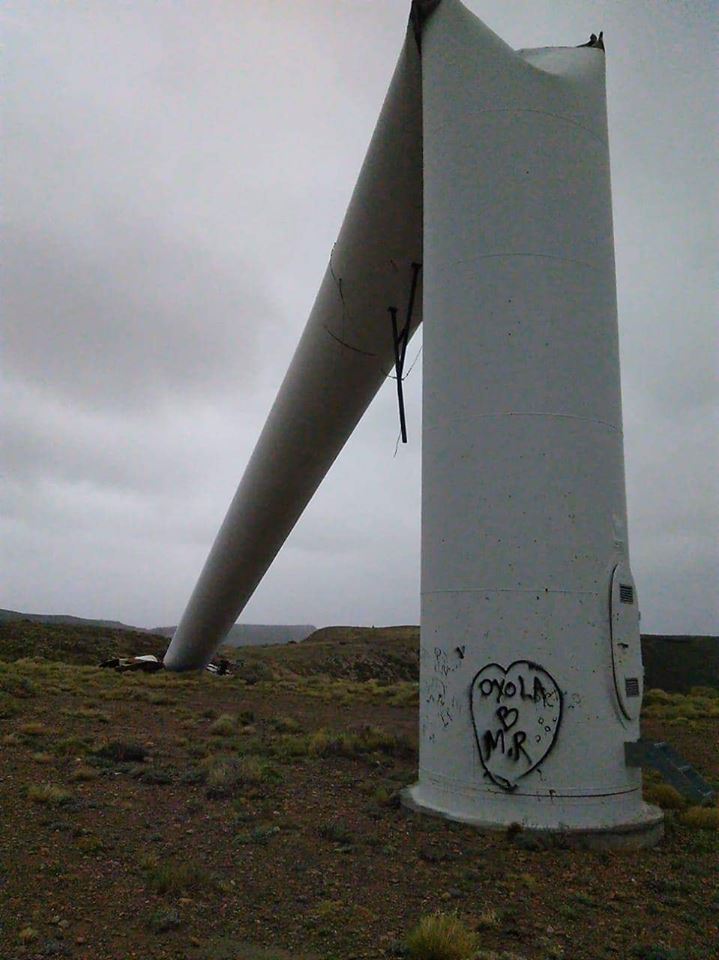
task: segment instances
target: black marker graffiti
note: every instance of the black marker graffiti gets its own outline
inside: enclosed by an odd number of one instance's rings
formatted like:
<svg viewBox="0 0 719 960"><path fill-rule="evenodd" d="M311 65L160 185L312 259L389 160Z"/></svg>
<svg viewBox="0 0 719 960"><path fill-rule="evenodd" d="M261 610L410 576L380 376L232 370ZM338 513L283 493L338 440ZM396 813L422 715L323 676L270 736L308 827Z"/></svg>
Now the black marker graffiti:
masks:
<svg viewBox="0 0 719 960"><path fill-rule="evenodd" d="M496 663L487 664L475 676L470 687L470 705L478 749L483 767L488 777L505 791L516 790L518 780L536 768L546 758L556 741L562 714L563 704L561 692L552 676L541 666L528 660L514 661L507 669Z"/></svg>

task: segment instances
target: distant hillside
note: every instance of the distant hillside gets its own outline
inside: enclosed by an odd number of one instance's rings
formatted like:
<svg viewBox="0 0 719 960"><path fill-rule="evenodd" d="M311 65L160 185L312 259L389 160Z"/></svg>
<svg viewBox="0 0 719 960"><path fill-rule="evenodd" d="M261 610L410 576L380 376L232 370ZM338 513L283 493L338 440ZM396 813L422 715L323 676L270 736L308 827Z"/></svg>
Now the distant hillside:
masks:
<svg viewBox="0 0 719 960"><path fill-rule="evenodd" d="M226 653L252 673L272 675L278 668L300 675L325 673L329 676L361 680L373 677L390 681L416 679L418 675L419 626L373 627L331 626L315 630L312 626L237 624L231 633ZM0 661L36 657L73 663L94 664L107 657L146 654L164 655L174 627L159 628L155 631L136 629L114 621L93 621L75 617L28 615L0 609ZM719 637L642 635L642 646L645 674L645 687L685 693L695 686L719 687ZM265 649L292 641L293 645L282 651ZM234 653L232 648L242 648L241 654Z"/></svg>
<svg viewBox="0 0 719 960"><path fill-rule="evenodd" d="M304 640L316 631L316 627L311 625L275 625L253 624L235 624L230 631L224 643L228 647L237 647L284 644L293 642L297 643ZM176 626L156 627L152 632L170 638L176 630Z"/></svg>
<svg viewBox="0 0 719 960"><path fill-rule="evenodd" d="M4 623L22 620L38 623L95 627L102 627L117 630L127 630L137 632L145 632L145 628L141 628L129 625L116 621L90 619L67 615L36 614L0 609L0 623Z"/></svg>
<svg viewBox="0 0 719 960"><path fill-rule="evenodd" d="M405 641L419 642L419 625L407 625L405 626L377 627L331 626L318 629L306 638L305 643L336 643L341 644L358 642Z"/></svg>
<svg viewBox="0 0 719 960"><path fill-rule="evenodd" d="M128 625L118 621L89 619L73 616L29 613L0 609L0 625L20 621L51 625L109 629L115 631L126 631L136 634L146 633L171 639L177 626L158 627L150 630L145 628ZM318 629L313 625L295 625L235 624L225 642L227 646L233 647L257 645L271 645L303 641Z"/></svg>
<svg viewBox="0 0 719 960"><path fill-rule="evenodd" d="M668 692L687 692L694 686L708 686L719 688L719 638L710 636L642 635L642 648L645 672L645 688L661 688Z"/></svg>
<svg viewBox="0 0 719 960"><path fill-rule="evenodd" d="M19 619L0 621L0 660L12 661L17 659L34 657L74 664L97 664L107 657L151 654L162 657L167 647L167 639L145 631L137 631L127 627L97 626L90 622L48 623L23 617Z"/></svg>

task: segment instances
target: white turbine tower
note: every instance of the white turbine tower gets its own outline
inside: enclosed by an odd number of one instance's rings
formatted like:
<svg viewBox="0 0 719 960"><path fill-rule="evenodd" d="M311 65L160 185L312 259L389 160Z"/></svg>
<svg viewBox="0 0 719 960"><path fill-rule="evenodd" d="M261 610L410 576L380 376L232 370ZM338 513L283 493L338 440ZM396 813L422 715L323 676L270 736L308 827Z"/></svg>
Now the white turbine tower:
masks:
<svg viewBox="0 0 719 960"><path fill-rule="evenodd" d="M456 0L413 4L410 28L354 194L309 322L259 442L164 660L171 670L202 667L233 624L363 413L424 316L420 773L404 801L413 808L484 826L520 823L530 829L567 832L582 842L653 843L661 833L661 813L642 803L640 773L625 763L624 743L637 740L642 674L637 598L628 556L614 261L603 48L599 46L513 51Z"/></svg>

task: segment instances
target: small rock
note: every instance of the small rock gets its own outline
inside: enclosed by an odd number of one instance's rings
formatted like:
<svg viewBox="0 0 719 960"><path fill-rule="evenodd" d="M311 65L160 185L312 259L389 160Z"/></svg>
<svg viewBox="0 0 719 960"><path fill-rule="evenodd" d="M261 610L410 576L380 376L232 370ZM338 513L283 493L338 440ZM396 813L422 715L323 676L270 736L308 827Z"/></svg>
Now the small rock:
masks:
<svg viewBox="0 0 719 960"><path fill-rule="evenodd" d="M42 950L41 955L46 957L57 956L67 956L69 951L67 946L58 940L50 939L44 943Z"/></svg>

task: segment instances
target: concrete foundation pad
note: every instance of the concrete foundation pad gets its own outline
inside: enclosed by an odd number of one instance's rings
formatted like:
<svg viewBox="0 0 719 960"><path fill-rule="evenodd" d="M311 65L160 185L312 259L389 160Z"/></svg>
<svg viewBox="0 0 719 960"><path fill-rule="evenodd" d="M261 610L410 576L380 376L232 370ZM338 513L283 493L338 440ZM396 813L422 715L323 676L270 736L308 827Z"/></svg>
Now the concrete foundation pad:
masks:
<svg viewBox="0 0 719 960"><path fill-rule="evenodd" d="M506 824L486 821L482 819L456 815L425 805L414 797L414 787L407 787L401 793L401 802L406 809L423 814L469 825L481 831L507 834L517 846L531 850L554 848L572 848L602 851L615 850L633 850L654 847L664 836L664 815L660 808L643 803L640 816L635 820L615 826L598 828L570 828L560 825L555 828L539 828L526 827L519 823Z"/></svg>

